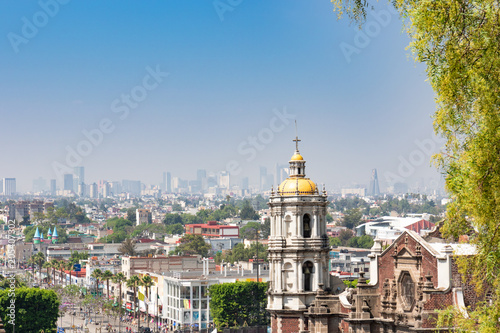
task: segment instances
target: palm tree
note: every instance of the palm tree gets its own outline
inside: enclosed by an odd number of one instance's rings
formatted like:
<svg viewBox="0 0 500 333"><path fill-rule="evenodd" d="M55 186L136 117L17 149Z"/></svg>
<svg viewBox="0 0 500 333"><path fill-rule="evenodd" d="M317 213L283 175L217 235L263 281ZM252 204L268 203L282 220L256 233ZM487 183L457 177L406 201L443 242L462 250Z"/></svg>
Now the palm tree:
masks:
<svg viewBox="0 0 500 333"><path fill-rule="evenodd" d="M72 282L72 277L73 263L71 262L67 262L65 263L66 265L66 269L70 270L69 271L69 281L70 281L69 283L71 286Z"/></svg>
<svg viewBox="0 0 500 333"><path fill-rule="evenodd" d="M65 261L61 260L57 262L57 267L60 271L60 281L61 285L64 285L63 274L64 271L66 267Z"/></svg>
<svg viewBox="0 0 500 333"><path fill-rule="evenodd" d="M119 314L121 317L122 311L122 283L127 280L125 275L121 272L120 272L116 274L115 274L112 279L113 282L118 283L119 287L119 295L117 303L118 303L119 309ZM121 319L119 322L119 327L118 332L122 331L121 330Z"/></svg>
<svg viewBox="0 0 500 333"><path fill-rule="evenodd" d="M42 265L45 260L45 257L43 253L41 252L37 252L37 253L31 256L30 260L35 263L37 263L39 271L39 280L41 284L41 275Z"/></svg>
<svg viewBox="0 0 500 333"><path fill-rule="evenodd" d="M133 288L134 304L135 319L136 318L137 318L137 294L137 287L139 284L140 280L138 276L134 275L133 275L126 281L127 287Z"/></svg>
<svg viewBox="0 0 500 333"><path fill-rule="evenodd" d="M105 280L106 280L107 286L107 300L109 300L109 280L113 278L113 276L114 276L112 272L108 270L106 270L102 275L102 279Z"/></svg>
<svg viewBox="0 0 500 333"><path fill-rule="evenodd" d="M51 259L50 262L50 268L52 269L52 273L53 283L55 286L55 278L56 272L55 272L58 267L58 260L54 259Z"/></svg>
<svg viewBox="0 0 500 333"><path fill-rule="evenodd" d="M50 284L51 277L50 274L50 268L52 267L50 262L49 261L45 261L47 262L43 263L43 268L45 268L47 272L47 283Z"/></svg>
<svg viewBox="0 0 500 333"><path fill-rule="evenodd" d="M146 297L149 301L148 292L149 288L153 285L154 285L154 283L150 275L144 275L141 280L141 285L145 287L146 290L145 291ZM146 317L147 319L149 315L148 308L148 302L144 302L146 303ZM147 320L148 326L149 329L149 320Z"/></svg>
<svg viewBox="0 0 500 333"><path fill-rule="evenodd" d="M121 245L118 249L118 251L124 255L133 256L137 255L137 250L135 245L135 241L129 238L127 238Z"/></svg>
<svg viewBox="0 0 500 333"><path fill-rule="evenodd" d="M98 294L99 282L103 274L101 270L100 269L96 269L92 272L91 277L94 277L92 278L96 279L96 294Z"/></svg>

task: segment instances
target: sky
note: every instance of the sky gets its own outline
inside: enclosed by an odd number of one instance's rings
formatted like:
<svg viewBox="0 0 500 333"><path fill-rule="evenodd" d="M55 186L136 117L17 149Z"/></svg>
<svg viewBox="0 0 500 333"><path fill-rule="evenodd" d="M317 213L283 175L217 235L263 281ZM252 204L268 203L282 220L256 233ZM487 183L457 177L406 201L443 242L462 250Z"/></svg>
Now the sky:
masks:
<svg viewBox="0 0 500 333"><path fill-rule="evenodd" d="M58 187L62 186L61 175L78 165L84 166L86 183L127 179L140 180L147 184L160 184L164 170L184 179L196 179L196 169L205 169L209 172L229 171L234 184L247 175L251 184L257 184L260 165L273 172L275 163L286 164L295 150L295 120L300 141L299 148L307 163L307 176L330 189L368 184L372 169L377 168L381 188L395 182L404 182L412 186L438 186L439 173L430 164L430 157L442 144L433 134L432 115L436 108L432 89L426 80L425 67L413 60L399 17L382 2L368 18L361 32L346 18L338 20L330 1L242 0L188 1L177 0L144 2L121 0L98 2L60 0L20 1L0 1L0 80L1 154L0 177L16 177L18 192L31 190L33 178L58 179Z"/></svg>

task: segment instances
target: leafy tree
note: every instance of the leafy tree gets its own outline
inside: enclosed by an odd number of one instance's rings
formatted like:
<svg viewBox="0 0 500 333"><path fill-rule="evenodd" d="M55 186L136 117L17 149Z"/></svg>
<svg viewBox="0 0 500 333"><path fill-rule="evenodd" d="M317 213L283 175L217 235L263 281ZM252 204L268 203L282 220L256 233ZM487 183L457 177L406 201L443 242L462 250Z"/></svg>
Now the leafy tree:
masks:
<svg viewBox="0 0 500 333"><path fill-rule="evenodd" d="M329 237L329 242L330 246L337 247L341 245L341 240L337 237Z"/></svg>
<svg viewBox="0 0 500 333"><path fill-rule="evenodd" d="M183 222L181 216L178 214L166 214L164 219L163 222L165 225L182 224L183 224Z"/></svg>
<svg viewBox="0 0 500 333"><path fill-rule="evenodd" d="M0 275L0 288L3 289L9 289L11 284L11 280L5 277ZM25 283L20 275L16 275L15 274L14 279L15 288L27 287L26 283Z"/></svg>
<svg viewBox="0 0 500 333"><path fill-rule="evenodd" d="M46 332L52 332L56 327L56 323L58 316L60 303L55 291L36 288L17 288L15 294L15 332L39 333L42 329ZM12 297L9 296L10 290L0 290L0 314L7 333L13 332L13 325L9 316Z"/></svg>
<svg viewBox="0 0 500 333"><path fill-rule="evenodd" d="M259 222L248 222L245 226L240 229L240 237L244 239L255 240L261 228L261 223Z"/></svg>
<svg viewBox="0 0 500 333"><path fill-rule="evenodd" d="M339 232L339 238L342 245L345 246L348 244L349 239L353 237L353 233L352 230L348 229L344 229Z"/></svg>
<svg viewBox="0 0 500 333"><path fill-rule="evenodd" d="M345 213L343 218L341 224L349 229L352 229L361 223L362 212L358 209L350 209L345 212Z"/></svg>
<svg viewBox="0 0 500 333"><path fill-rule="evenodd" d="M138 208L132 207L134 208L129 208L127 211L127 220L131 222L133 226L136 222L136 209Z"/></svg>
<svg viewBox="0 0 500 333"><path fill-rule="evenodd" d="M270 235L270 225L271 221L269 217L267 218L265 218L264 222L261 226L261 237L264 239L268 239Z"/></svg>
<svg viewBox="0 0 500 333"><path fill-rule="evenodd" d="M268 312L264 310L267 305L267 283L261 282L237 282L231 283L216 284L209 287L209 293L211 298L210 305L216 327L220 330L224 327L241 327L246 323L248 326L267 325L269 321L269 317Z"/></svg>
<svg viewBox="0 0 500 333"><path fill-rule="evenodd" d="M185 230L183 225L179 223L175 223L177 224L169 225L166 228L166 233L169 234L175 235L179 235L183 234Z"/></svg>
<svg viewBox="0 0 500 333"><path fill-rule="evenodd" d="M80 260L87 260L89 256L89 255L88 251L84 251L80 252L76 251L72 251L69 260L72 264L76 264L79 263Z"/></svg>
<svg viewBox="0 0 500 333"><path fill-rule="evenodd" d="M196 254L206 256L211 247L208 243L206 243L202 236L199 235L187 234L180 239L180 243L177 249L181 252L186 255L191 255Z"/></svg>
<svg viewBox="0 0 500 333"><path fill-rule="evenodd" d="M135 243L136 242L129 238L127 238L118 249L118 251L124 255L133 256L137 255L137 251Z"/></svg>
<svg viewBox="0 0 500 333"><path fill-rule="evenodd" d="M441 230L445 235L457 239L460 235L469 234L471 243L476 245L477 252L475 256L461 256L458 262L460 272L472 278L478 292L484 292L488 289L495 291L494 296L489 304L479 306L466 318L458 313L452 324L464 330L484 332L500 331L499 319L500 315L500 258L497 247L500 242L498 219L500 208L498 201L500 190L500 130L500 117L498 112L500 104L500 44L498 38L500 31L498 20L500 9L497 1L490 0L478 1L430 1L394 0L393 4L403 18L407 32L411 40L410 47L417 61L425 63L429 81L436 94L437 108L434 117L434 126L437 133L446 139L445 147L435 160L446 176L446 187L453 201L448 205L446 217ZM349 0L333 0L336 9L362 24L370 7L370 1Z"/></svg>
<svg viewBox="0 0 500 333"><path fill-rule="evenodd" d="M368 249L372 247L374 242L371 236L367 235L362 235L364 236L357 237L357 236L350 238L347 242L347 246L351 247Z"/></svg>
<svg viewBox="0 0 500 333"><path fill-rule="evenodd" d="M183 209L181 205L177 203L174 203L172 206L172 211L180 211L178 212L183 211Z"/></svg>
<svg viewBox="0 0 500 333"><path fill-rule="evenodd" d="M243 205L240 212L240 216L242 220L255 220L259 218L259 215L257 214L252 206L248 200L244 200Z"/></svg>
<svg viewBox="0 0 500 333"><path fill-rule="evenodd" d="M331 223L329 222L333 222L334 219L333 218L330 214L327 214L326 217L326 222Z"/></svg>

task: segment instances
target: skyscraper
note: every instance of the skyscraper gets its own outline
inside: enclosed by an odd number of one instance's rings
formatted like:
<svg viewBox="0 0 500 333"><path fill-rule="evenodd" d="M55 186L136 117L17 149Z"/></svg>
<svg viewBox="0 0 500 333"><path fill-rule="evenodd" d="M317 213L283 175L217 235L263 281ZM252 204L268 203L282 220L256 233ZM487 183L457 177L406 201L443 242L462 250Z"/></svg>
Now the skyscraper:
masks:
<svg viewBox="0 0 500 333"><path fill-rule="evenodd" d="M74 175L73 181L74 183L73 188L76 192L77 190L79 185L85 183L84 174L84 167L80 166L78 167L74 167L73 173Z"/></svg>
<svg viewBox="0 0 500 333"><path fill-rule="evenodd" d="M171 174L172 173L168 172L166 174L166 191L167 193L171 193L172 192L171 179Z"/></svg>
<svg viewBox="0 0 500 333"><path fill-rule="evenodd" d="M10 196L15 194L16 192L16 178L3 178L3 187L2 185L3 190L3 194L6 196Z"/></svg>
<svg viewBox="0 0 500 333"><path fill-rule="evenodd" d="M379 184L378 180L377 171L376 169L373 169L372 172L369 189L368 190L368 195L371 196L376 196L380 195Z"/></svg>
<svg viewBox="0 0 500 333"><path fill-rule="evenodd" d="M64 174L64 184L63 189L66 191L72 191L74 190L73 175L74 174Z"/></svg>
<svg viewBox="0 0 500 333"><path fill-rule="evenodd" d="M55 195L56 193L56 179L51 179L50 182L50 191L51 195Z"/></svg>

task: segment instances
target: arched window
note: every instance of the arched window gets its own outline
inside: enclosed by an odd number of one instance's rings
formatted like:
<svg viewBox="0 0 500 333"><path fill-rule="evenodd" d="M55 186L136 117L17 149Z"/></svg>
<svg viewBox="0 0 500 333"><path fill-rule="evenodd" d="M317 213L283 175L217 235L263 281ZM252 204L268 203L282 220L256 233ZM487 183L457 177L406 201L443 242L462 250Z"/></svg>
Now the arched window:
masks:
<svg viewBox="0 0 500 333"><path fill-rule="evenodd" d="M303 264L302 269L304 277L304 291L312 291L312 275L314 272L314 266L312 262L308 261Z"/></svg>
<svg viewBox="0 0 500 333"><path fill-rule="evenodd" d="M309 238L311 237L311 233L310 216L307 214L306 213L303 217L303 237L305 238Z"/></svg>

